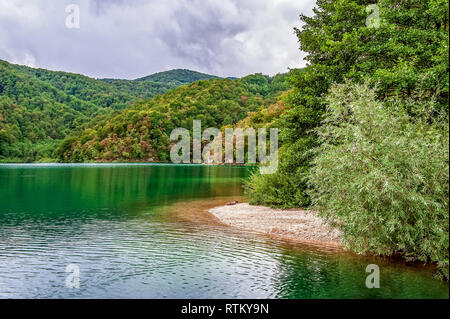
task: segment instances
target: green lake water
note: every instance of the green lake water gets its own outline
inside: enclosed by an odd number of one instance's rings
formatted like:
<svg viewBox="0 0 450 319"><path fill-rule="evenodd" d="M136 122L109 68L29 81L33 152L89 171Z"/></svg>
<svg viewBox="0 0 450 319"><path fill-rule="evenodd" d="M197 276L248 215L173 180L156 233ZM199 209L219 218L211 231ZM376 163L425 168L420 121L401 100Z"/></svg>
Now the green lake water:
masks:
<svg viewBox="0 0 450 319"><path fill-rule="evenodd" d="M321 250L276 240L256 233L242 233L229 227L197 222L179 217L171 208L175 203L178 208L189 210L191 203L219 198L235 198L243 194L242 182L250 173L249 168L182 165L105 164L101 165L0 165L0 298L449 298L448 285L433 279L430 268L385 259L362 257L340 252ZM367 274L365 270L368 264L377 264L380 269L380 289L368 289L365 284ZM76 264L80 270L80 287L73 289L66 288L67 264Z"/></svg>

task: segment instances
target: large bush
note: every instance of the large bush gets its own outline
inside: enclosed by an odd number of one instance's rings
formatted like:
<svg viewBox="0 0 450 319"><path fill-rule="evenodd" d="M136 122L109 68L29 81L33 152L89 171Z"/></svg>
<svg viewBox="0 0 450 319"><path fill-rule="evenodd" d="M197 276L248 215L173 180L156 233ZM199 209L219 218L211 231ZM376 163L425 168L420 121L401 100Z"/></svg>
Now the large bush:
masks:
<svg viewBox="0 0 450 319"><path fill-rule="evenodd" d="M315 149L315 156L309 178L311 189L310 195L314 206L334 225L342 229L344 233L343 239L346 245L357 252L385 255L400 254L407 258L415 259L425 262L438 262L448 279L449 215L449 132L448 116L444 115L445 119L430 121L428 114L433 113L432 103L422 107L422 116L409 117L406 112L391 105L387 108L380 102L376 102L375 93L365 85L352 85L348 84L333 87L327 99L328 107L322 125L317 131L321 145Z"/></svg>

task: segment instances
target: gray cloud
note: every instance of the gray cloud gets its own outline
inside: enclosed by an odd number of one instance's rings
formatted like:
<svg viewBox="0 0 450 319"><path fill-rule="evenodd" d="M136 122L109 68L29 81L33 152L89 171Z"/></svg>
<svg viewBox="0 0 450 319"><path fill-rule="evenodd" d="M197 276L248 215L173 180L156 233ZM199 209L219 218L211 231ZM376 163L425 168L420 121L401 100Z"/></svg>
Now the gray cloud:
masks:
<svg viewBox="0 0 450 319"><path fill-rule="evenodd" d="M292 28L300 26L299 13L310 14L315 0L147 0L66 0L62 1L46 0L0 0L0 58L15 63L85 74L94 77L135 78L156 72L176 68L187 68L221 76L239 76L259 72L270 74L286 71L288 67L299 67L304 65L304 54L299 51L297 41ZM80 29L68 29L65 25L66 16L65 7L72 2L80 7Z"/></svg>

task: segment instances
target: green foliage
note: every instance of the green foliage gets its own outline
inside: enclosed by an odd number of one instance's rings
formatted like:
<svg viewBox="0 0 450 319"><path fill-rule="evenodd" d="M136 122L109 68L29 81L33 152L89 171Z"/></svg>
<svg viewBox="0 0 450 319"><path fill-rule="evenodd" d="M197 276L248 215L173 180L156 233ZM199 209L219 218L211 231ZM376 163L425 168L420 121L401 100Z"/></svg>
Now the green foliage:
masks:
<svg viewBox="0 0 450 319"><path fill-rule="evenodd" d="M193 71L182 69L177 69L175 70L161 72L145 77L134 80L101 79L101 81L110 85L117 89L120 92L125 95L129 95L127 101L127 105L138 98L141 99L146 99L151 98L159 94L163 94L168 91L177 87L198 81L203 80L215 79L217 77Z"/></svg>
<svg viewBox="0 0 450 319"><path fill-rule="evenodd" d="M343 230L345 243L356 252L389 255L396 253L411 259L417 259L424 262L438 262L448 280L449 216L449 128L448 115L444 119L430 124L428 114L423 117L411 117L402 109L389 108L376 100L375 93L365 85L347 84L333 87L327 101L327 111L321 127L317 130L321 146L314 150L316 154L309 176L313 204L331 223ZM431 107L435 108L434 103L429 103L423 113Z"/></svg>
<svg viewBox="0 0 450 319"><path fill-rule="evenodd" d="M245 77L240 80L244 88L251 93L263 97L276 97L279 93L287 90L290 88L287 79L287 74L278 74L273 77L263 75L259 73L259 74L250 75Z"/></svg>
<svg viewBox="0 0 450 319"><path fill-rule="evenodd" d="M276 124L281 129L280 138L283 146L280 150L280 166L277 173L279 178L264 176L253 176L247 186L250 195L255 203L287 207L304 206L309 204L306 183L313 156L308 151L318 145L315 128L320 125L321 118L326 106L325 96L333 83L342 83L348 78L357 83L368 81L376 87L377 99L389 101L395 100L395 104L408 104L410 100L436 99L436 112L443 110L448 113L448 89L449 85L448 60L448 7L448 2L443 0L430 0L426 1L412 0L403 1L395 0L383 0L378 2L381 20L379 29L366 27L367 12L365 7L373 1L348 1L318 0L312 17L301 15L303 27L296 30L301 50L308 53L306 60L310 63L305 69L291 71L288 78L294 90L286 100L286 104L291 106ZM280 189L288 190L273 181L282 181L297 188L295 192L280 193ZM257 184L267 183L266 187L257 187ZM277 200L281 196L283 201Z"/></svg>
<svg viewBox="0 0 450 319"><path fill-rule="evenodd" d="M217 79L218 77L202 73L184 69L176 69L174 70L156 73L146 77L140 78L134 81L144 82L149 81L149 82L166 84L171 85L171 89L177 87L187 84L203 80Z"/></svg>
<svg viewBox="0 0 450 319"><path fill-rule="evenodd" d="M88 161L168 161L171 147L174 143L169 138L171 131L178 127L186 128L192 130L193 120L201 120L203 129L210 127L215 127L219 128L225 125L234 124L246 117L248 112L255 111L268 106L276 101L276 95L281 92L272 89L269 82L273 82L271 78L255 75L240 80L220 79L200 81L169 91L163 95L159 95L150 100L138 102L128 109L109 115L98 117L87 127L80 132L75 133L65 140L57 152L58 157L63 161L71 162ZM248 91L249 81L255 90L264 91L267 87L268 93L271 89L273 94L266 94L266 98L257 93ZM262 77L265 81L259 84L264 88L260 89L255 85ZM278 79L276 83L278 88L285 88Z"/></svg>
<svg viewBox="0 0 450 319"><path fill-rule="evenodd" d="M121 109L127 106L132 101L136 99L136 96L129 92L118 90L113 86L98 80L93 79L83 75L76 74L65 72L49 71L51 70L29 68L25 66L13 65L15 71L27 75L34 80L38 80L49 85L50 85L59 91L83 101L94 104L96 107L103 108Z"/></svg>
<svg viewBox="0 0 450 319"><path fill-rule="evenodd" d="M246 184L246 190L249 194L251 199L249 204L254 205L263 203L267 206L275 207L288 208L296 205L296 203L292 203L292 198L300 198L304 196L303 192L299 192L304 186L301 182L299 187L298 183L299 179L291 178L288 179L284 174L276 174L262 175L256 172L251 175L251 181ZM304 198L303 201L307 202L309 199Z"/></svg>
<svg viewBox="0 0 450 319"><path fill-rule="evenodd" d="M289 93L288 91L277 97L277 102L272 104L267 107L263 107L258 110L254 112L249 112L247 117L238 123L236 126L244 129L250 127L255 128L276 128L276 123L280 116L286 112L290 108L286 105L285 100Z"/></svg>
<svg viewBox="0 0 450 319"><path fill-rule="evenodd" d="M44 145L54 145L56 141L63 139L70 131L88 121L89 117L94 116L101 112L100 108L92 103L81 100L57 89L48 83L39 80L25 72L18 71L15 67L0 60L0 130L2 134L0 145L0 160L4 161L15 158L19 161L34 161L44 156L51 157L51 152Z"/></svg>
<svg viewBox="0 0 450 319"><path fill-rule="evenodd" d="M0 161L39 161L43 158L50 159L55 158L53 152L59 143L63 139L71 132L79 129L98 115L110 114L115 110L126 108L137 99L152 97L176 87L200 79L207 79L216 77L187 70L176 70L160 73L144 78L132 81L124 80L97 80L81 75L63 72L58 72L10 64L0 60Z"/></svg>
<svg viewBox="0 0 450 319"><path fill-rule="evenodd" d="M301 49L308 53L309 64L305 69L291 71L288 78L294 89L283 100L288 107L278 119L268 121L269 125L281 128L280 164L277 173L272 175L254 174L245 186L254 204L284 207L301 207L312 203L331 223L344 231L344 240L348 247L358 252L386 255L399 254L410 259L438 263L443 276L448 279L449 175L448 92L449 83L448 54L449 5L447 1L440 0L418 1L383 0L378 2L381 20L379 29L366 27L366 7L371 1L342 1L318 0L313 17L300 16L304 24L301 30L296 30ZM245 122L262 119L261 115L252 114ZM343 86L334 86L330 96L325 97L334 83L348 83ZM356 85L348 84L349 79Z"/></svg>

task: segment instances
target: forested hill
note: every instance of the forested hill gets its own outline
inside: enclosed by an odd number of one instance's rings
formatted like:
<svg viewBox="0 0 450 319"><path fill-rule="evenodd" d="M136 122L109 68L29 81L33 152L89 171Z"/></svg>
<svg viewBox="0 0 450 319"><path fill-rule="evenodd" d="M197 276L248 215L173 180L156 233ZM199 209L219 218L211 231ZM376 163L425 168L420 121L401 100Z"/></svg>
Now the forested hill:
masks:
<svg viewBox="0 0 450 319"><path fill-rule="evenodd" d="M49 82L41 80L26 69L12 65L0 60L0 160L23 161L30 161L50 156L58 141L62 139L73 129L81 125L103 110L100 106L57 88Z"/></svg>
<svg viewBox="0 0 450 319"><path fill-rule="evenodd" d="M200 81L180 87L146 101L138 102L129 108L107 116L99 117L88 127L81 132L76 132L62 143L57 152L60 161L73 162L98 161L169 161L169 153L172 143L169 138L171 131L178 127L191 129L193 120L201 120L203 128L214 127L220 128L225 125L234 125L246 117L249 112L257 111L277 102L279 94L289 88L284 75L278 75L272 78L264 75L256 74L236 80L226 79L214 79L206 81Z"/></svg>
<svg viewBox="0 0 450 319"><path fill-rule="evenodd" d="M151 75L133 80L107 79L101 79L102 82L109 84L116 88L120 92L131 94L134 97L145 99L146 98L150 98L158 94L162 94L171 89L187 84L201 80L207 80L219 77L184 69L177 69L168 71L156 73Z"/></svg>
<svg viewBox="0 0 450 319"><path fill-rule="evenodd" d="M129 80L98 80L77 74L38 69L12 64L0 59L0 161L24 162L53 159L53 154L60 141L66 137L68 133L80 127L85 123L100 114L108 114L115 110L126 108L137 100L152 97L157 94L161 94L175 87L201 79L215 78L216 77L188 70L176 70L159 73L133 81Z"/></svg>
<svg viewBox="0 0 450 319"><path fill-rule="evenodd" d="M149 81L157 83L173 84L178 86L202 80L207 80L215 78L220 78L218 77L207 74L189 70L185 69L175 69L168 71L160 72L144 77L136 79L135 81Z"/></svg>
<svg viewBox="0 0 450 319"><path fill-rule="evenodd" d="M71 161L121 161L144 160L163 161L167 160L170 130L176 127L191 127L193 118L203 120L203 124L219 128L225 125L233 125L245 118L248 112L254 112L276 102L277 96L287 89L286 75L271 77L259 74L237 79L224 79L202 73L181 69L158 73L134 80L95 79L82 75L27 67L13 64L0 60L0 162Z"/></svg>
<svg viewBox="0 0 450 319"><path fill-rule="evenodd" d="M63 91L68 94L101 107L109 107L115 109L121 109L128 106L137 99L143 99L150 98L158 94L162 94L171 89L200 80L212 79L218 77L189 70L181 70L179 69L156 73L145 77L134 80L110 79L94 79L83 75L64 72L53 71L9 64L13 68L50 84L56 88Z"/></svg>

